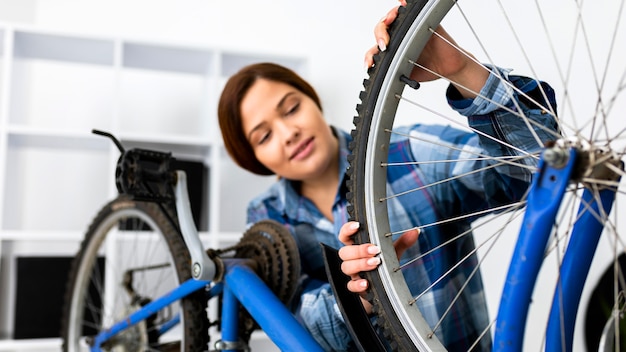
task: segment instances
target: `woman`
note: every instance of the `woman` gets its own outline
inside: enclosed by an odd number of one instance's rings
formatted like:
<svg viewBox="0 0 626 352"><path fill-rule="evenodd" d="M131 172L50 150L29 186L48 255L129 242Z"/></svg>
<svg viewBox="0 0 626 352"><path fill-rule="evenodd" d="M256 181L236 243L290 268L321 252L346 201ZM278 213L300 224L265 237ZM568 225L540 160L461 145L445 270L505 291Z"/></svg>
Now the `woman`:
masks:
<svg viewBox="0 0 626 352"><path fill-rule="evenodd" d="M303 324L326 350L347 350L351 348L351 338L346 328L325 275L320 242L338 248L350 242L349 236L355 232L358 224L348 223L345 177L350 135L329 125L324 118L321 103L314 89L305 81L289 69L268 62L245 67L229 79L219 100L218 117L226 149L238 165L256 174L279 176L277 182L250 203L248 209L248 224L269 218L276 220L285 225L294 236L300 250L302 273L301 291L293 311ZM480 65L455 51L434 35L420 59L422 64L461 85L449 88L447 95L452 106L465 115L480 118L474 120L498 122L499 117L510 122L506 111L497 110L494 103L478 97L473 92L485 93L488 97L504 105L511 105L510 89L498 89L502 83ZM452 314L455 318L438 331L439 337L450 350L467 350L469 346L488 324L482 285L479 276L473 280L474 291L471 297L461 297L461 303ZM349 248L340 253L345 261L343 270L355 278L348 287L355 292L363 292L367 283L359 279L357 273L362 270L370 270L377 265L376 248L366 244ZM442 133L439 138L446 138L445 133L460 133L449 128L444 130L420 125L409 128L424 133ZM418 239L416 232L408 233L398 242L401 250L411 247ZM524 174L512 195L520 194L528 184L529 176ZM447 286L441 289L445 296L454 296L459 287ZM535 116L541 119L541 124L556 127L556 123L547 116ZM511 76L511 82L519 86L526 84L529 80ZM439 317L435 309L425 316L430 323ZM414 76L422 81L434 78L416 71ZM466 143L479 143L477 135L467 135ZM525 149L539 148L535 140L528 140ZM487 349L491 346L488 336L482 340L481 348ZM441 27L437 32L452 40ZM546 139L551 138L543 131L537 132ZM494 154L503 153L499 150L485 150ZM508 70L499 70L501 74L508 76ZM434 263L442 269L447 263Z"/></svg>

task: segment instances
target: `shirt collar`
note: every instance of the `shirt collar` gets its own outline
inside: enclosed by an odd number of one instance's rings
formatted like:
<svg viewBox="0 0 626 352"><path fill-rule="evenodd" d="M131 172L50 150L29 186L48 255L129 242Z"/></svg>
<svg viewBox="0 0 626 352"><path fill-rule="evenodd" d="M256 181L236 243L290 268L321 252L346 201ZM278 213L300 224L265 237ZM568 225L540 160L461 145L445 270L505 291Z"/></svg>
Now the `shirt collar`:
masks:
<svg viewBox="0 0 626 352"><path fill-rule="evenodd" d="M296 190L296 183L281 177L279 181L279 186L282 191L280 193L283 198L281 203L285 206L284 212L288 218L295 219L299 221L311 221L320 216L312 214L310 209L304 203L312 204L302 197ZM349 144L352 139L350 134L335 127L331 126L333 133L338 138L339 152L339 183L335 201L336 203L344 197L342 189L346 181L345 177L348 164L347 157L350 153L349 148Z"/></svg>

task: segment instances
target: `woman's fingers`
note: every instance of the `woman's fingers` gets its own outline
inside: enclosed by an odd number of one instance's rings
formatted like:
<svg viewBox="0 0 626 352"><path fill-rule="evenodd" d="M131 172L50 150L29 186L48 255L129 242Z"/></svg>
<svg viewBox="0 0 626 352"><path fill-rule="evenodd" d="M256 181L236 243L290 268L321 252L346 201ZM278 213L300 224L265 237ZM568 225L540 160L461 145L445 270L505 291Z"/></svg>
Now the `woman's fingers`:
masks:
<svg viewBox="0 0 626 352"><path fill-rule="evenodd" d="M361 272L375 269L380 263L380 258L376 256L380 252L380 248L370 243L365 244L345 246L339 249L339 256L342 260L342 271L348 275L352 275Z"/></svg>
<svg viewBox="0 0 626 352"><path fill-rule="evenodd" d="M374 36L376 41L376 45L372 47L366 52L365 57L365 67L367 68L372 67L374 63L373 60L374 55L375 55L381 51L385 51L389 42L390 37L389 36L388 29L392 22L397 18L398 12L398 7L394 7L375 25L374 32ZM406 5L406 1L400 1L403 7Z"/></svg>
<svg viewBox="0 0 626 352"><path fill-rule="evenodd" d="M350 237L351 230L347 229L352 227L348 223L343 226L339 236L341 241L346 245L349 237L349 244L339 249L339 256L344 261L351 261L359 259L367 259L380 253L380 247L370 243L368 243L357 245L353 245L353 242ZM414 245L418 239L420 233L420 229L412 229L407 231L394 242L394 246L398 259L404 252L404 251Z"/></svg>
<svg viewBox="0 0 626 352"><path fill-rule="evenodd" d="M358 230L360 226L361 225L357 222L355 221L351 221L346 223L341 227L338 237L339 241L346 245L346 246L354 244L352 237Z"/></svg>
<svg viewBox="0 0 626 352"><path fill-rule="evenodd" d="M350 292L357 293L363 293L367 291L368 287L368 281L365 279L359 278L355 278L357 279L353 279L347 283L347 287Z"/></svg>
<svg viewBox="0 0 626 352"><path fill-rule="evenodd" d="M366 52L365 56L364 65L366 69L372 67L374 63L373 57L379 52L378 46L373 46Z"/></svg>
<svg viewBox="0 0 626 352"><path fill-rule="evenodd" d="M396 252L398 258L400 258L405 251L416 243L420 232L419 229L412 229L407 231L394 242L394 248Z"/></svg>
<svg viewBox="0 0 626 352"><path fill-rule="evenodd" d="M359 259L366 259L374 256L380 252L380 248L374 244L368 243L357 245L353 245L341 247L339 250L339 256L343 261L347 261Z"/></svg>
<svg viewBox="0 0 626 352"><path fill-rule="evenodd" d="M341 269L344 274L349 275L354 275L364 271L368 271L373 270L381 263L380 258L376 256L367 258L353 259L343 261L341 265Z"/></svg>
<svg viewBox="0 0 626 352"><path fill-rule="evenodd" d="M374 35L378 49L381 51L385 51L389 42L390 37L389 36L388 29L391 24L397 16L397 7L395 7L386 14L376 25L374 29Z"/></svg>
<svg viewBox="0 0 626 352"><path fill-rule="evenodd" d="M352 237L359 228L359 222L348 222L341 227L339 237L340 241L346 245L338 250L339 257L342 261L341 267L341 271L345 274L349 276L351 280L347 284L348 291L361 294L367 291L369 285L367 280L360 277L359 273L376 269L382 261L378 255L380 252L380 247L370 243L355 245ZM419 229L413 229L406 232L394 242L394 248L399 258L405 250L414 245L418 238L419 234Z"/></svg>
<svg viewBox="0 0 626 352"><path fill-rule="evenodd" d="M341 271L348 275L354 275L360 273L358 272L373 270L380 264L380 258L376 255L380 253L380 247L370 243L356 245L347 245L339 249L338 254L342 261ZM417 229L413 229L406 232L394 242L394 247L398 258L409 248L415 244L419 236L420 231ZM341 228L340 237L345 237L343 241L345 244L345 238L349 238L352 228L348 223Z"/></svg>

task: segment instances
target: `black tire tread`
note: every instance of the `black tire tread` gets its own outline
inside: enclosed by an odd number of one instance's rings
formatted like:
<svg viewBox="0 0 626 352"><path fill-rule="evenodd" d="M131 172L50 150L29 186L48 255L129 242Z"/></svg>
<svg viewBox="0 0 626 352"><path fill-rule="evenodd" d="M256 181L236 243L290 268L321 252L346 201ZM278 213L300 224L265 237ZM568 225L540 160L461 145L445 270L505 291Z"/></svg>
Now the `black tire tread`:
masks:
<svg viewBox="0 0 626 352"><path fill-rule="evenodd" d="M347 181L348 191L347 199L350 204L348 210L351 220L359 222L361 226L355 238L355 244L367 243L371 242L365 214L364 183L364 164L362 160L367 152L366 145L372 121L374 108L381 93L381 83L385 78L389 64L396 52L401 41L412 23L427 2L423 0L409 0L406 7L400 7L397 18L389 28L390 41L387 50L374 56L374 66L368 70L369 77L363 80L364 89L359 96L361 103L356 106L357 114L353 120L355 127L351 132L353 141L350 145L349 169L347 173L348 177ZM361 272L362 277L366 278L370 284L366 297L373 307L373 311L377 316L377 325L393 351L413 351L417 350L395 313L381 280L380 274L376 271Z"/></svg>

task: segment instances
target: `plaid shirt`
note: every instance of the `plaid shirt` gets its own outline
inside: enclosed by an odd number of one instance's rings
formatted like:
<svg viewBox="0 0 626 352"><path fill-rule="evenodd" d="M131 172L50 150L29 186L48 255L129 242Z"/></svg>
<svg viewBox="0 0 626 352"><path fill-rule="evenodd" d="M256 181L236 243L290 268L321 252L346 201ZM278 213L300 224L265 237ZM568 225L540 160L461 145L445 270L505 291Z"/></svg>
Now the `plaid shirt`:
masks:
<svg viewBox="0 0 626 352"><path fill-rule="evenodd" d="M291 181L282 179L250 203L248 210L248 224L268 218L284 223L295 238L299 248L303 273L302 291L294 311L301 322L326 350L348 350L351 339L325 275L320 242L335 248L343 246L337 239L340 227L348 220L345 181L350 134L335 130L340 146L340 181L332 211L333 221L328 220L309 200L297 193ZM447 126L421 124L403 128L400 134L393 135L389 155L389 162L439 160L456 160L448 163L407 164L403 167L388 167L388 188L397 193L481 168L489 161L477 160L476 154L498 156L514 156L523 154L477 133L463 131ZM396 198L388 204L393 226L392 231L428 224L459 215L508 203L521 197L530 183L531 172L523 168L503 165L463 177ZM504 140L522 150L538 151L540 147L522 120L505 109L498 109L494 101L515 111L521 108L526 115L553 131L557 130L556 122L550 114L543 114L492 74L480 94L491 99L457 100L458 91L449 87L447 94L449 105L468 118L469 126L487 134ZM466 351L488 324L488 315L481 277L479 273L474 276L437 331L439 338L449 350ZM475 248L472 236L466 236L441 249L436 250L403 270L406 280L413 293L421 293L439 277ZM472 256L418 300L418 304L429 325L434 326L477 264L476 254ZM423 229L417 244L408 250L405 257L426 252L469 228L473 217L464 220ZM537 83L531 79L508 75L509 70L499 70L513 85L525 92L536 91ZM540 138L545 141L555 139L551 133L535 128ZM487 351L491 346L490 336L486 336L479 347ZM536 166L536 158L525 158L521 162ZM549 89L549 98L554 107L553 92ZM511 96L517 101L525 104L515 105ZM445 145L454 145L453 150Z"/></svg>

